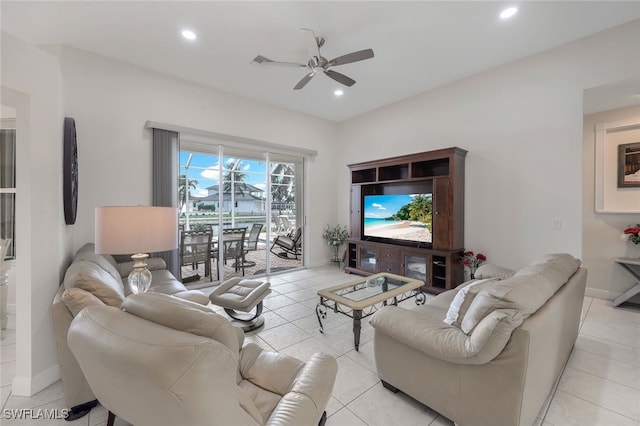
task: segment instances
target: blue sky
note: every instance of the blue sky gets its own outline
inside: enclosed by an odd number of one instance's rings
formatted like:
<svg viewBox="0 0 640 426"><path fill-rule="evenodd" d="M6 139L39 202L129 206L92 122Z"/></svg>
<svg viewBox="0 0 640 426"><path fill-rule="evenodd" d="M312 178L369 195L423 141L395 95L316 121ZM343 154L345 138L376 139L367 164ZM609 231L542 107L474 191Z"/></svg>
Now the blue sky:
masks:
<svg viewBox="0 0 640 426"><path fill-rule="evenodd" d="M193 154L189 170L189 179L198 181L197 190L191 190L191 194L195 196L206 196L207 192L206 188L218 184L218 175L220 166L217 155L197 153L191 153ZM244 182L255 186L262 189L266 189L265 162L247 159L242 159L242 170L246 175ZM185 166L190 152L180 151L180 174L185 174ZM231 157L222 157L226 160Z"/></svg>

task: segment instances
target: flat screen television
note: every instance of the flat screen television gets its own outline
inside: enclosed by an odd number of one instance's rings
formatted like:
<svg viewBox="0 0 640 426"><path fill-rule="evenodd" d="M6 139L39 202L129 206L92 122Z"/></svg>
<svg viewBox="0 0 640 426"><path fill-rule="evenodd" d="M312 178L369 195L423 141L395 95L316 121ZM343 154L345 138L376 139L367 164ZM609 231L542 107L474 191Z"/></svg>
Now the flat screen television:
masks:
<svg viewBox="0 0 640 426"><path fill-rule="evenodd" d="M423 246L428 247L432 245L433 197L431 193L422 193L420 194L403 194L367 195L363 196L363 238L370 240L389 241L397 243L414 243L419 247Z"/></svg>

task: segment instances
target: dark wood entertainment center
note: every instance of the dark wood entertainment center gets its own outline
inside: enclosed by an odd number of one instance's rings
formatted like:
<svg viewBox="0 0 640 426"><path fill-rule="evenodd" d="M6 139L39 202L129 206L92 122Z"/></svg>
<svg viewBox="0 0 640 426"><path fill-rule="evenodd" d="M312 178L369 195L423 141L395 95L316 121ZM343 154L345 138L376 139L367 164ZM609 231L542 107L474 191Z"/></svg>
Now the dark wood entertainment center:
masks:
<svg viewBox="0 0 640 426"><path fill-rule="evenodd" d="M349 165L351 177L350 238L347 242L346 262L345 271L362 275L389 272L425 281L424 291L439 293L463 282L464 275L461 257L464 247L464 175L466 150L453 147L438 150ZM422 194L424 188L429 188L432 194L433 209L432 222L432 245L428 248L421 248L419 244L402 241L384 242L368 240L363 234L363 198L367 195L392 193L400 191Z"/></svg>

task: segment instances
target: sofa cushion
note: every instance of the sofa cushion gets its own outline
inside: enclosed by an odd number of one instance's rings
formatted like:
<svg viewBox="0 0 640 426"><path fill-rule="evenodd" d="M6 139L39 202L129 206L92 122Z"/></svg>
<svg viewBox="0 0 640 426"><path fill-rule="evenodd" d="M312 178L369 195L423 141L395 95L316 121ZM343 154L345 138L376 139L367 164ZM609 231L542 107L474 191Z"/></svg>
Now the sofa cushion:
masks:
<svg viewBox="0 0 640 426"><path fill-rule="evenodd" d="M167 294L172 294L184 291L186 290L185 286L179 281L175 278L171 272L165 269L160 270L151 270L152 278L151 285L149 290L155 292Z"/></svg>
<svg viewBox="0 0 640 426"><path fill-rule="evenodd" d="M74 318L82 309L88 306L97 305L104 305L103 302L92 294L79 288L74 287L74 288L65 289L62 294L61 299Z"/></svg>
<svg viewBox="0 0 640 426"><path fill-rule="evenodd" d="M242 379L239 383L240 388L250 396L262 417L262 422L266 423L282 396L290 392L305 364L300 360L284 354L264 350L254 343L249 343L241 350L239 368Z"/></svg>
<svg viewBox="0 0 640 426"><path fill-rule="evenodd" d="M151 257L153 258L148 258L143 261L147 264L147 269L151 271L159 270L163 270L167 268L166 262L162 258L156 257ZM127 260L123 262L115 263L115 267L119 274L123 278L127 277L133 269L135 262ZM110 258L115 260L111 255L105 255L105 257Z"/></svg>
<svg viewBox="0 0 640 426"><path fill-rule="evenodd" d="M559 282L564 283L577 269L580 265L581 261L568 254L547 254L536 259L528 266L518 271L514 276L536 274L540 274L546 278L551 283L555 283Z"/></svg>
<svg viewBox="0 0 640 426"><path fill-rule="evenodd" d="M109 255L101 255L95 253L95 245L92 243L88 243L79 249L74 257L73 261L86 261L94 263L99 266L120 282L122 282L120 274L114 264L113 258ZM111 257L111 261L107 259Z"/></svg>
<svg viewBox="0 0 640 426"><path fill-rule="evenodd" d="M207 296L202 292L198 290L184 290L186 291L181 291L173 294L173 296L203 305L208 305L210 301L208 296Z"/></svg>
<svg viewBox="0 0 640 426"><path fill-rule="evenodd" d="M460 328L445 324L440 318L435 318L426 308L422 311L413 310L409 311L395 306L385 306L370 318L370 323L375 329L377 333L383 333L388 336L428 355L451 363L480 365L487 363L500 354L508 342L514 329L522 324L523 318L515 309L502 309L493 312L486 317L471 335L464 334Z"/></svg>
<svg viewBox="0 0 640 426"><path fill-rule="evenodd" d="M233 327L226 318L199 304L165 294L149 292L147 293L133 294L127 297L122 305L123 310L136 316L167 327L197 335L214 339L222 343L237 354L244 340L244 335L241 329Z"/></svg>
<svg viewBox="0 0 640 426"><path fill-rule="evenodd" d="M77 287L90 293L99 299L105 304L110 306L114 306L119 308L124 300L124 291L121 282L116 280L113 276L96 264L92 262L82 260L72 262L65 274L64 281L64 285L65 289Z"/></svg>
<svg viewBox="0 0 640 426"><path fill-rule="evenodd" d="M511 278L515 273L516 271L488 263L484 263L478 267L475 273L475 279L485 279L492 278L507 279Z"/></svg>
<svg viewBox="0 0 640 426"><path fill-rule="evenodd" d="M466 285L458 291L450 305L443 321L447 324L460 327L463 319L475 297L482 289L488 287L499 280L496 278L485 279L475 280Z"/></svg>
<svg viewBox="0 0 640 426"><path fill-rule="evenodd" d="M573 275L580 265L580 261L567 254L554 254L539 258L537 263L528 266L519 271L510 279L500 281L484 289L475 297L462 322L461 327L463 332L470 333L477 324L486 316L493 311L499 309L514 309L518 311L526 318L535 312Z"/></svg>

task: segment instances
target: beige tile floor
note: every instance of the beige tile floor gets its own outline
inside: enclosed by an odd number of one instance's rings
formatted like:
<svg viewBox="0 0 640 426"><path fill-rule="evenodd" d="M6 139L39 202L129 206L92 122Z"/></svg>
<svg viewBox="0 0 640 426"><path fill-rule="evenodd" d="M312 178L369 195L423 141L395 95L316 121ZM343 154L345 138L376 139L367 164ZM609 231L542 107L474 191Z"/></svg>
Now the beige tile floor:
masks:
<svg viewBox="0 0 640 426"><path fill-rule="evenodd" d="M304 359L321 350L337 357L339 369L333 393L327 408L329 426L388 425L416 425L447 426L452 424L449 420L401 393L393 394L382 387L376 375L372 342L373 334L368 322L364 320L360 351L354 351L351 325L348 318L330 311L327 316L324 335L319 332L314 309L317 302L316 290L355 278L341 272L334 266L295 271L271 278L273 292L265 301L265 328L247 334L246 339L255 342L265 348L279 351ZM550 401L541 411L535 426L593 425L610 426L640 426L640 311L636 308L612 308L610 302L587 297L584 301L580 333L569 361L556 389L550 394ZM66 408L59 381L30 398L12 395L10 386L15 370L15 327L12 319L2 342L1 361L1 409L26 408ZM1 425L75 424L86 426L106 425L106 410L98 405L88 416L73 422L32 420L24 421L1 419ZM115 424L123 426L128 424L119 419Z"/></svg>

